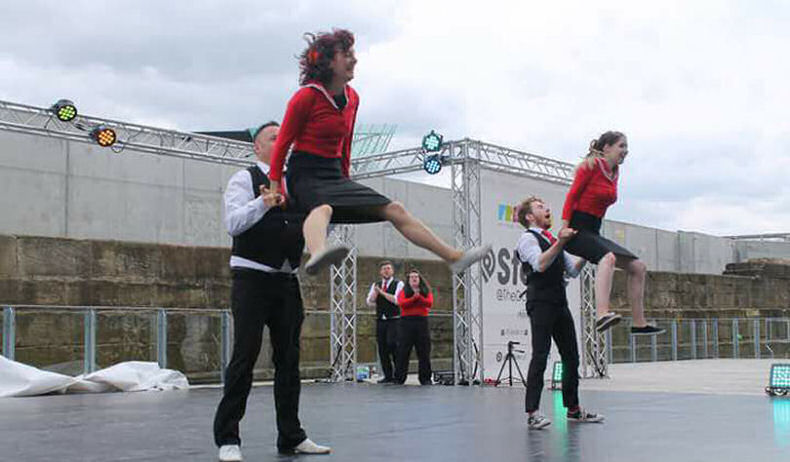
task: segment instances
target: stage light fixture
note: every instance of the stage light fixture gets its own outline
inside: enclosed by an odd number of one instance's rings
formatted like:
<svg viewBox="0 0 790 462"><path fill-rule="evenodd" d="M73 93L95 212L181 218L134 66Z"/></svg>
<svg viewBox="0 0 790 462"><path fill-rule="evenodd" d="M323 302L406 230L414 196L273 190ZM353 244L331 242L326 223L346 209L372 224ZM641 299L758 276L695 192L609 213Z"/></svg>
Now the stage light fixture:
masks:
<svg viewBox="0 0 790 462"><path fill-rule="evenodd" d="M425 151L430 152L436 152L441 150L443 139L442 135L440 135L431 130L431 132L424 136L422 142L422 147Z"/></svg>
<svg viewBox="0 0 790 462"><path fill-rule="evenodd" d="M439 173L442 167L441 159L438 154L434 154L429 156L426 156L423 163L423 167L425 171L429 174L433 175Z"/></svg>
<svg viewBox="0 0 790 462"><path fill-rule="evenodd" d="M561 388L562 379L563 373L563 363L559 361L555 361L553 365L553 369L551 383L551 389L557 389Z"/></svg>
<svg viewBox="0 0 790 462"><path fill-rule="evenodd" d="M105 125L98 125L92 129L90 133L90 137L98 144L103 147L110 147L115 143L117 139L115 131Z"/></svg>
<svg viewBox="0 0 790 462"><path fill-rule="evenodd" d="M60 121L65 122L69 122L73 120L77 116L78 112L73 102L69 100L65 99L61 99L54 103L50 109L53 113Z"/></svg>
<svg viewBox="0 0 790 462"><path fill-rule="evenodd" d="M790 391L790 364L786 363L783 364L777 363L771 365L769 380L769 384L765 390L770 396L785 395Z"/></svg>

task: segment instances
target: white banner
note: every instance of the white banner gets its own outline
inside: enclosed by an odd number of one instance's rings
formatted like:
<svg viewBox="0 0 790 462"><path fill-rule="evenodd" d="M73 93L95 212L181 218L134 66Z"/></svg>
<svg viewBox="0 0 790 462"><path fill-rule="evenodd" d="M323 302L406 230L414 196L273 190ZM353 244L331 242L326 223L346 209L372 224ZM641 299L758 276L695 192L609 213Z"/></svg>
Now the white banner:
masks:
<svg viewBox="0 0 790 462"><path fill-rule="evenodd" d="M561 226L561 210L568 186L483 169L481 173L482 194L481 203L482 241L493 243L493 252L483 260L483 308L482 312L483 334L484 379L496 379L506 355L508 341L520 342L514 348L524 353L513 353L526 379L531 353L531 337L529 320L525 310L525 298L518 298L526 287L521 265L514 252L518 239L525 230L517 221L517 206L524 199L532 195L542 198L552 211L553 222L552 231L556 233ZM578 338L580 333L579 313L580 289L578 279L573 279L567 288L568 300L574 317ZM553 362L560 358L554 345L546 370L546 377L550 376ZM507 364L502 373L502 380L508 376ZM515 379L519 378L514 364L513 373Z"/></svg>

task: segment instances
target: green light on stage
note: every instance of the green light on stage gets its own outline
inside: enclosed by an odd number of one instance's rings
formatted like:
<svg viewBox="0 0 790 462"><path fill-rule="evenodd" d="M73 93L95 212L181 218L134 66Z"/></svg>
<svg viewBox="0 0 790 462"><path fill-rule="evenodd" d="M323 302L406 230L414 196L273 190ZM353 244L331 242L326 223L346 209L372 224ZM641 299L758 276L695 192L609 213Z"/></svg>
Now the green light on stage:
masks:
<svg viewBox="0 0 790 462"><path fill-rule="evenodd" d="M423 163L423 167L425 171L429 174L433 175L439 173L442 167L440 156L438 154L434 154L429 156L426 156Z"/></svg>
<svg viewBox="0 0 790 462"><path fill-rule="evenodd" d="M50 109L60 121L67 122L71 121L76 117L78 113L76 107L72 101L65 99L59 99Z"/></svg>
<svg viewBox="0 0 790 462"><path fill-rule="evenodd" d="M774 388L790 388L790 364L775 364L771 366L770 386Z"/></svg>
<svg viewBox="0 0 790 462"><path fill-rule="evenodd" d="M423 137L422 143L422 147L425 151L430 152L435 152L441 150L443 139L443 137L431 130L431 132Z"/></svg>
<svg viewBox="0 0 790 462"><path fill-rule="evenodd" d="M562 378L563 370L563 366L562 362L555 362L553 368L553 373L552 380L554 381L561 382Z"/></svg>
<svg viewBox="0 0 790 462"><path fill-rule="evenodd" d="M786 363L783 364L779 363L771 365L769 380L769 385L765 388L766 393L772 396L780 395L784 396L790 393L790 364Z"/></svg>
<svg viewBox="0 0 790 462"><path fill-rule="evenodd" d="M563 375L563 363L559 361L553 363L553 368L551 382L551 389L557 389L561 388L562 379Z"/></svg>

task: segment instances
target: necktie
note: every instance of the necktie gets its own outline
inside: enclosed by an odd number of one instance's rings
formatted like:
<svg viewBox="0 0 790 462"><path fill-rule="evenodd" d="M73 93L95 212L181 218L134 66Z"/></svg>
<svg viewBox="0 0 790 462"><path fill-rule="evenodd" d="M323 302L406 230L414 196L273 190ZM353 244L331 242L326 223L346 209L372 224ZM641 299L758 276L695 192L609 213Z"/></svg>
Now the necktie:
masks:
<svg viewBox="0 0 790 462"><path fill-rule="evenodd" d="M543 230L542 233L549 241L552 245L556 242L556 238L553 236L549 230Z"/></svg>
<svg viewBox="0 0 790 462"><path fill-rule="evenodd" d="M386 292L387 291L387 287L388 285L386 280L383 280L382 285L382 290Z"/></svg>

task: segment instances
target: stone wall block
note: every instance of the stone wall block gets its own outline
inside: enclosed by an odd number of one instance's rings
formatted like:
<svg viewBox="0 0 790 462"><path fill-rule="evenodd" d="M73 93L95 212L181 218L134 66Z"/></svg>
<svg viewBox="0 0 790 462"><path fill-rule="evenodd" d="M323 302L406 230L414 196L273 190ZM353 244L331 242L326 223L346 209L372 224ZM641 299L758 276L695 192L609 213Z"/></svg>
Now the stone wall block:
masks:
<svg viewBox="0 0 790 462"><path fill-rule="evenodd" d="M88 277L91 273L92 255L92 245L90 241L39 237L19 237L17 241L18 253L18 267L20 277L53 276L80 278Z"/></svg>

